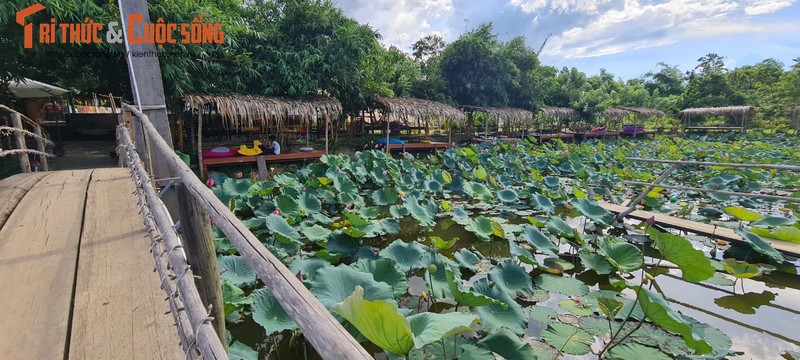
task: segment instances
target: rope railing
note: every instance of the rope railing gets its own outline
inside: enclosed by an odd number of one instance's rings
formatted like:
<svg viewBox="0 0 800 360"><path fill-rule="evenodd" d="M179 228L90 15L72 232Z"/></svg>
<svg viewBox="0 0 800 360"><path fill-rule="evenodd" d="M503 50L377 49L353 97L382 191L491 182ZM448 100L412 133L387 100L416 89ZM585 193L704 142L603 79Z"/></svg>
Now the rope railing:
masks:
<svg viewBox="0 0 800 360"><path fill-rule="evenodd" d="M136 116L137 127L141 127L149 140L151 156L159 156L148 160L162 162L179 181L236 249L245 262L272 293L286 312L295 322L309 342L324 359L373 359L370 355L344 328L289 269L267 249L258 239L214 194L175 153L162 137L147 116L134 107L124 104L124 108ZM202 351L205 342L215 340L198 333L196 341ZM140 166L136 171L146 180L147 175ZM172 236L174 229L168 227L166 234ZM197 319L190 316L194 324ZM177 273L181 273L181 269L177 268Z"/></svg>
<svg viewBox="0 0 800 360"><path fill-rule="evenodd" d="M227 355L221 342L210 322L210 310L204 307L194 281L195 278L188 263L175 227L152 184L141 160L134 147L127 129L124 125L120 124L117 129L120 156L124 156L127 160L136 189L145 224L151 241L151 249L155 259L156 269L161 279L161 287L166 293L170 308L177 327L182 346L187 358L196 358L198 352L205 359L228 359ZM186 327L185 322L189 322L190 326Z"/></svg>
<svg viewBox="0 0 800 360"><path fill-rule="evenodd" d="M0 126L0 135L7 136L13 135L16 149L4 149L0 147L0 158L7 156L15 155L19 156L20 167L23 173L28 173L34 170L38 170L32 167L29 155L35 155L39 156L39 164L44 171L48 171L48 157L54 157L54 155L46 152L47 145L54 145L52 141L43 136L43 131L41 126L18 112L6 106L0 105L0 111L10 112L11 126ZM37 149L27 149L26 136L36 139ZM34 129L35 133L24 129L23 120L27 121Z"/></svg>

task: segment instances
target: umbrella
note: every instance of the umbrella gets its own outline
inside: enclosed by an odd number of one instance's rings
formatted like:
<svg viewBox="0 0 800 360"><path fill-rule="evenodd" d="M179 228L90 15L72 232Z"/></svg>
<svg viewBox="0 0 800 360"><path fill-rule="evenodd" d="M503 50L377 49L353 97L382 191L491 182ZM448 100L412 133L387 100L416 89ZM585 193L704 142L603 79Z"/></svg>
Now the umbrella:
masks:
<svg viewBox="0 0 800 360"><path fill-rule="evenodd" d="M46 98L65 94L71 91L62 88L26 78L21 82L14 81L10 84L9 89L17 98Z"/></svg>

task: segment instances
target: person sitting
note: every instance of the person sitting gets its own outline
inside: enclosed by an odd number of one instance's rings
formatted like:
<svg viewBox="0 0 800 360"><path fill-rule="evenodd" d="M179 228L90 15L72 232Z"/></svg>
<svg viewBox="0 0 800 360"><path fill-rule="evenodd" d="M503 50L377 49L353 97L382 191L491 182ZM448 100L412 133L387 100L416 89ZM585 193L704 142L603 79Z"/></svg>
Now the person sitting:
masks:
<svg viewBox="0 0 800 360"><path fill-rule="evenodd" d="M269 135L269 142L266 142L266 145L261 145L263 146L262 150L265 155L277 155L281 153L281 148L280 144L276 141L276 139L275 135Z"/></svg>

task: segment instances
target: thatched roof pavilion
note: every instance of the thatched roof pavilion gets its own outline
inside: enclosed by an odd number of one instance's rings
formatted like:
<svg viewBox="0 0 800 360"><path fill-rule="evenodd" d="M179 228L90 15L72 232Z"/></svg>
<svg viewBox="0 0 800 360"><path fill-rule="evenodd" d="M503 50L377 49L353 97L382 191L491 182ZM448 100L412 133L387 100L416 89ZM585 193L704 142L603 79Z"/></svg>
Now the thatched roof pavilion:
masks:
<svg viewBox="0 0 800 360"><path fill-rule="evenodd" d="M628 118L632 113L636 118L643 119L654 117L660 118L665 116L664 112L656 109L637 107L617 107L615 108L610 108L597 113L597 117L605 119L609 122L613 122L615 124L607 124L607 126L615 126L619 127L623 124L620 123L623 119Z"/></svg>
<svg viewBox="0 0 800 360"><path fill-rule="evenodd" d="M684 109L678 113L678 117L684 120L684 124L686 128L690 128L689 124L692 119L712 116L724 116L732 119L737 128L743 130L747 119L751 119L755 112L755 108L751 106L728 106L724 107L715 107L693 108ZM717 126L717 128L726 128L723 126ZM706 127L710 129L714 127Z"/></svg>
<svg viewBox="0 0 800 360"><path fill-rule="evenodd" d="M543 117L550 120L558 121L559 123L564 121L576 119L580 117L580 113L576 110L571 108L559 107L545 107L540 111Z"/></svg>
<svg viewBox="0 0 800 360"><path fill-rule="evenodd" d="M505 132L510 128L528 128L533 122L534 118L534 114L530 111L522 109L508 107L502 108L490 107L464 106L461 108L468 113L473 113L478 112L486 114L490 119L494 119L499 129L501 123ZM485 125L485 139L488 138L488 128L489 122L487 121Z"/></svg>
<svg viewBox="0 0 800 360"><path fill-rule="evenodd" d="M465 114L460 110L449 105L433 101L421 99L401 97L389 98L377 96L372 99L383 111L383 115L390 121L399 121L408 124L412 121L416 121L417 125L426 127L433 123L437 123L443 121L451 123L463 123L465 119Z"/></svg>
<svg viewBox="0 0 800 360"><path fill-rule="evenodd" d="M274 126L279 128L284 126L291 119L298 119L305 124L320 120L329 121L340 116L342 112L342 105L336 98L321 96L313 96L303 100L255 96L246 96L238 95L224 96L202 95L189 95L185 97L186 103L193 108L201 109L208 105L220 115L226 128L239 129L243 127L265 127Z"/></svg>

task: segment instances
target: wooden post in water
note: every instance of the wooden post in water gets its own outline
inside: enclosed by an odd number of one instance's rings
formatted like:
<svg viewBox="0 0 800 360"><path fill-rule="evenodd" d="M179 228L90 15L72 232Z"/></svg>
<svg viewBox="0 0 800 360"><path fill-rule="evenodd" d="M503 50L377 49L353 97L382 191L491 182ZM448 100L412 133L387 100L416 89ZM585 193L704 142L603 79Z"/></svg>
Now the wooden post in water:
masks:
<svg viewBox="0 0 800 360"><path fill-rule="evenodd" d="M259 181L265 181L267 178L267 169L265 155L258 155L257 158L257 165ZM326 148L326 154L327 152L327 146Z"/></svg>
<svg viewBox="0 0 800 360"><path fill-rule="evenodd" d="M200 170L200 178L203 179L208 175L205 172L203 165L202 144L203 115L204 110L205 106L204 105L200 107L198 114L197 141L197 145L198 163Z"/></svg>
<svg viewBox="0 0 800 360"><path fill-rule="evenodd" d="M210 218L184 185L177 183L176 188L180 212L180 230L184 238L184 245L188 261L194 274L201 277L195 281L201 300L205 306L211 305L211 315L214 319L211 322L223 345L227 344L225 333L225 317L220 278L217 263L215 243L211 235Z"/></svg>
<svg viewBox="0 0 800 360"><path fill-rule="evenodd" d="M38 151L42 153L46 153L46 147L45 142L42 138L42 134L41 125L37 124L35 130L35 134L41 138L38 138L37 139L37 143ZM41 171L48 171L48 161L46 156L42 155L39 156L40 168Z"/></svg>
<svg viewBox="0 0 800 360"><path fill-rule="evenodd" d="M22 151L19 155L21 172L26 173L31 173L31 166L28 154L25 150L27 150L25 136L22 132L14 131L14 137L17 149ZM20 130L24 129L22 123L20 114L16 113L11 113L12 126Z"/></svg>

